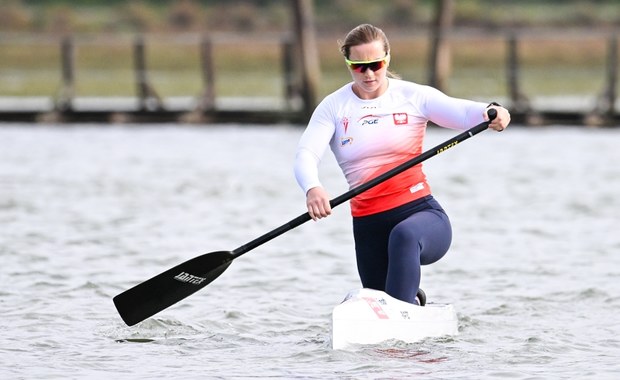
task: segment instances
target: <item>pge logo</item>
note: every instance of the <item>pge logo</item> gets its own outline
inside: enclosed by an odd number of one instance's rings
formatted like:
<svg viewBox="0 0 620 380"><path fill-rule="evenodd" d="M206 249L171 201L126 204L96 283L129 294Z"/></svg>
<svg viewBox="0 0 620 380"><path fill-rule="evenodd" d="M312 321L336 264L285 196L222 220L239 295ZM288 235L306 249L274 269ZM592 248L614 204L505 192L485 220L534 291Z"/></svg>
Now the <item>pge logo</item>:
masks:
<svg viewBox="0 0 620 380"><path fill-rule="evenodd" d="M379 119L369 119L371 120L365 119L367 120L363 120L362 124L361 124L362 126L367 125L374 125L378 124Z"/></svg>
<svg viewBox="0 0 620 380"><path fill-rule="evenodd" d="M357 122L360 123L360 126L371 125L377 125L379 122L380 117L381 119L381 115L368 114L360 118L359 118Z"/></svg>

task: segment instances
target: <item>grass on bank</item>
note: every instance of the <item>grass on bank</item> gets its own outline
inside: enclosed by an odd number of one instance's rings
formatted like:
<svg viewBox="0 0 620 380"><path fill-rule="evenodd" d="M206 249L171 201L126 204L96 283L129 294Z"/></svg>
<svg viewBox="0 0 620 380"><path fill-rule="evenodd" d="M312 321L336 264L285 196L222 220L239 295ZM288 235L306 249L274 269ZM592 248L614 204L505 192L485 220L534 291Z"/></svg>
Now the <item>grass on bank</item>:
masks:
<svg viewBox="0 0 620 380"><path fill-rule="evenodd" d="M601 37L559 37L550 38L528 38L521 41L519 47L521 72L520 76L522 91L528 96L597 95L604 88L607 41ZM253 96L284 97L284 89L281 47L277 41L247 39L217 43L214 50L216 96ZM54 96L60 87L61 77L59 41L54 39L5 40L0 40L0 96ZM452 74L446 92L455 96L471 98L507 96L506 41L497 37L459 37L452 42L453 56ZM135 90L131 38L124 38L100 40L78 39L76 43L76 96L135 96ZM202 93L204 86L201 72L198 39L183 40L162 36L147 36L146 43L148 74L153 86L161 96L196 96ZM392 38L392 69L405 79L427 84L428 40L422 37L397 36ZM318 46L322 77L319 96L322 97L350 80L335 39L320 39Z"/></svg>

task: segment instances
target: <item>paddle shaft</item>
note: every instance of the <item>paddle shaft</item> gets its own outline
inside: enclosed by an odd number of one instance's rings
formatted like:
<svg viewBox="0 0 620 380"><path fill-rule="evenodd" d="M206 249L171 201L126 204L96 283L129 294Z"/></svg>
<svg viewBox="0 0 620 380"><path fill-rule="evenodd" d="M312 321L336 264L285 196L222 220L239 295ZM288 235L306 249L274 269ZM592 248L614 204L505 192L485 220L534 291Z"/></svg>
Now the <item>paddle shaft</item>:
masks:
<svg viewBox="0 0 620 380"><path fill-rule="evenodd" d="M442 143L382 174L365 183L346 192L330 201L331 208L333 208L374 187L414 166L419 164L434 156L447 150L483 131L488 128L490 121L484 122ZM275 229L239 247L232 251L234 259L263 244L303 224L311 219L310 215L306 212ZM496 110L490 109L488 112L489 119L492 120L496 117Z"/></svg>

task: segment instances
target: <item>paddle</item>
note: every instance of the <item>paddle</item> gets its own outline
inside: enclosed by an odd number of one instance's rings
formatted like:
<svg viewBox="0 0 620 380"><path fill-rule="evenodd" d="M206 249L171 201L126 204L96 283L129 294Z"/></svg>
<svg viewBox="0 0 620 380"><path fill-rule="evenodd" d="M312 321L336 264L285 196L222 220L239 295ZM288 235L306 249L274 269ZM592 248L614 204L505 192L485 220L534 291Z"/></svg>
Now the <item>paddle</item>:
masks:
<svg viewBox="0 0 620 380"><path fill-rule="evenodd" d="M120 315L126 324L130 326L134 325L187 297L209 284L222 274L236 258L288 231L289 231L312 219L307 212L277 228L231 251L220 251L203 254L178 265L115 296L113 300ZM345 202L377 185L418 164L487 129L490 122L484 122L456 136L410 160L359 186L348 191L330 201L331 208L335 207ZM490 109L487 114L492 121L496 116L495 109Z"/></svg>

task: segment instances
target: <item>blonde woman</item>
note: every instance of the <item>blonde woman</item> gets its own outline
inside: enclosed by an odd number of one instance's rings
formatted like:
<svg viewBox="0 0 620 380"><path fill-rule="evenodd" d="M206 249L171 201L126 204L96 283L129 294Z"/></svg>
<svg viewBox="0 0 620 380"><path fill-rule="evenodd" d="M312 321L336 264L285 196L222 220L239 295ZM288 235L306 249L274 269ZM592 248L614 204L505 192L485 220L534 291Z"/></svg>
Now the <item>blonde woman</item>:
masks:
<svg viewBox="0 0 620 380"><path fill-rule="evenodd" d="M428 120L447 129L465 130L488 119L485 112L490 108L497 109L497 116L488 127L501 132L510 122L510 112L496 103L488 104L450 97L431 87L398 79L389 72L391 54L388 39L381 29L369 24L363 24L351 30L341 44L341 51L353 80L326 97L316 108L300 140L294 164L296 178L306 197L307 210L314 221L332 214L328 194L319 180L318 165L327 147L330 147L351 188L358 186L421 153ZM398 299L419 305L417 297L420 282L420 266L434 263L446 254L452 239L451 225L448 217L438 202L434 199L420 164L353 198L350 203L352 215L357 265L363 287L381 290Z"/></svg>

